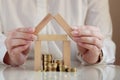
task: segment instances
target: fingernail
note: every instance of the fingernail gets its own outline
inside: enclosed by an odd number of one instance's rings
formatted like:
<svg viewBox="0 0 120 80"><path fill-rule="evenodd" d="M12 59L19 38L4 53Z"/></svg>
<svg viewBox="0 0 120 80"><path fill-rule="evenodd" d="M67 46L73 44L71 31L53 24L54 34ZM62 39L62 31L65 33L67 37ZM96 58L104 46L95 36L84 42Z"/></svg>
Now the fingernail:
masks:
<svg viewBox="0 0 120 80"><path fill-rule="evenodd" d="M77 27L72 27L73 30L77 30L79 28Z"/></svg>
<svg viewBox="0 0 120 80"><path fill-rule="evenodd" d="M34 29L32 28L27 29L31 32L34 32Z"/></svg>
<svg viewBox="0 0 120 80"><path fill-rule="evenodd" d="M77 42L77 39L73 38L74 41Z"/></svg>
<svg viewBox="0 0 120 80"><path fill-rule="evenodd" d="M81 45L83 44L79 42L78 44Z"/></svg>
<svg viewBox="0 0 120 80"><path fill-rule="evenodd" d="M37 36L34 35L34 41L37 40Z"/></svg>
<svg viewBox="0 0 120 80"><path fill-rule="evenodd" d="M31 44L31 41L27 41L27 44Z"/></svg>
<svg viewBox="0 0 120 80"><path fill-rule="evenodd" d="M77 35L78 33L78 31L73 31L72 33L73 35Z"/></svg>

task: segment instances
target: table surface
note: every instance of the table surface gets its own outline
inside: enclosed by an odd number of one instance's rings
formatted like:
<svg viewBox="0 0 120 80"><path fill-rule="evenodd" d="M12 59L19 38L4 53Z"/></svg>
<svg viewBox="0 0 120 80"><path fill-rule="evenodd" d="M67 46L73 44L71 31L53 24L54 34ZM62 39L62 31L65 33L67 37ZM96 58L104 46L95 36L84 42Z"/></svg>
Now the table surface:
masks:
<svg viewBox="0 0 120 80"><path fill-rule="evenodd" d="M87 66L79 65L78 63L74 63L75 67L76 65L77 71L78 72L46 72L34 71L33 68L34 67L33 64L33 60L28 60L25 64L19 67L14 67L8 66L1 64L0 65L0 80L120 80L120 67L115 65L97 65Z"/></svg>

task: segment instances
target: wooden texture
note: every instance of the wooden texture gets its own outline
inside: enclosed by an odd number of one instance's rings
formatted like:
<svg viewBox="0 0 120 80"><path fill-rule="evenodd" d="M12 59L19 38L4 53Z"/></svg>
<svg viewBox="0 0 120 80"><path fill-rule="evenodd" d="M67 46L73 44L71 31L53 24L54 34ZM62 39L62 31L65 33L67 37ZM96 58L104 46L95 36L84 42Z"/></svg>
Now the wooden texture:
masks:
<svg viewBox="0 0 120 80"><path fill-rule="evenodd" d="M67 40L67 35L38 35L38 40L41 40L44 41L42 40L46 41L44 40L49 41L60 41Z"/></svg>
<svg viewBox="0 0 120 80"><path fill-rule="evenodd" d="M53 18L51 14L48 14L37 26L35 29L35 30L34 34L37 35L48 22Z"/></svg>
<svg viewBox="0 0 120 80"><path fill-rule="evenodd" d="M63 46L64 50L63 48L63 57L64 65L66 65L70 67L71 63L70 62L70 56L71 58L70 53L70 41L64 41L63 44L64 48Z"/></svg>
<svg viewBox="0 0 120 80"><path fill-rule="evenodd" d="M70 37L72 40L72 34L71 33L72 29L71 28L63 18L58 14L54 16L54 18L60 25Z"/></svg>
<svg viewBox="0 0 120 80"><path fill-rule="evenodd" d="M41 43L40 45L41 41L35 41L35 47L33 48L35 48L34 61L34 68L36 71L41 70Z"/></svg>

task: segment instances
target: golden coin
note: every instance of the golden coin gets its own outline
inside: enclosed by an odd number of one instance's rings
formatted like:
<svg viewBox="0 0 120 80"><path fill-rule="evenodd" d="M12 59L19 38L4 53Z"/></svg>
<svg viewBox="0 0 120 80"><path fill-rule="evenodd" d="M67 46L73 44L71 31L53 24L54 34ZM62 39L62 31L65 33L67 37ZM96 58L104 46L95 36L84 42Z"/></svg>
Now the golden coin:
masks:
<svg viewBox="0 0 120 80"><path fill-rule="evenodd" d="M77 72L77 69L75 68L71 68L71 72Z"/></svg>
<svg viewBox="0 0 120 80"><path fill-rule="evenodd" d="M46 71L47 71L47 66L43 66L43 70Z"/></svg>
<svg viewBox="0 0 120 80"><path fill-rule="evenodd" d="M52 63L52 71L57 71L57 63Z"/></svg>
<svg viewBox="0 0 120 80"><path fill-rule="evenodd" d="M57 67L57 71L60 71L60 73L63 69L62 65L58 65Z"/></svg>
<svg viewBox="0 0 120 80"><path fill-rule="evenodd" d="M67 68L66 71L67 72L71 72L71 68Z"/></svg>
<svg viewBox="0 0 120 80"><path fill-rule="evenodd" d="M52 64L50 62L47 67L48 72L49 71L52 71Z"/></svg>
<svg viewBox="0 0 120 80"><path fill-rule="evenodd" d="M63 65L62 66L62 71L64 71L65 72L68 67L69 66Z"/></svg>
<svg viewBox="0 0 120 80"><path fill-rule="evenodd" d="M52 63L52 66L55 68L57 68L57 63Z"/></svg>
<svg viewBox="0 0 120 80"><path fill-rule="evenodd" d="M59 65L63 65L63 61L61 60L53 60L53 63L57 63Z"/></svg>

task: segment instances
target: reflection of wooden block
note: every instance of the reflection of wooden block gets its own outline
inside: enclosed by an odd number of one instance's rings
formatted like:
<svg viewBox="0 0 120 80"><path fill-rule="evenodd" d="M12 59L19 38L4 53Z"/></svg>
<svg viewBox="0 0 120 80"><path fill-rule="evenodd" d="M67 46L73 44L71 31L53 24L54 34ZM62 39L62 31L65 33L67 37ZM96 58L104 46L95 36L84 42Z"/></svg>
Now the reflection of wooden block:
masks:
<svg viewBox="0 0 120 80"><path fill-rule="evenodd" d="M39 35L38 38L38 40L41 40L44 41L42 40L46 41L44 40L51 41L60 41L67 40L67 35Z"/></svg>
<svg viewBox="0 0 120 80"><path fill-rule="evenodd" d="M64 47L63 52L63 60L64 58L63 62L64 60L64 65L70 66L70 56L71 58L70 53L70 41L63 41L63 47L64 45L63 49Z"/></svg>
<svg viewBox="0 0 120 80"><path fill-rule="evenodd" d="M37 71L41 69L41 47L40 43L42 42L39 41L35 41L35 48L34 46L35 50L34 61L35 59L34 64L35 70Z"/></svg>

